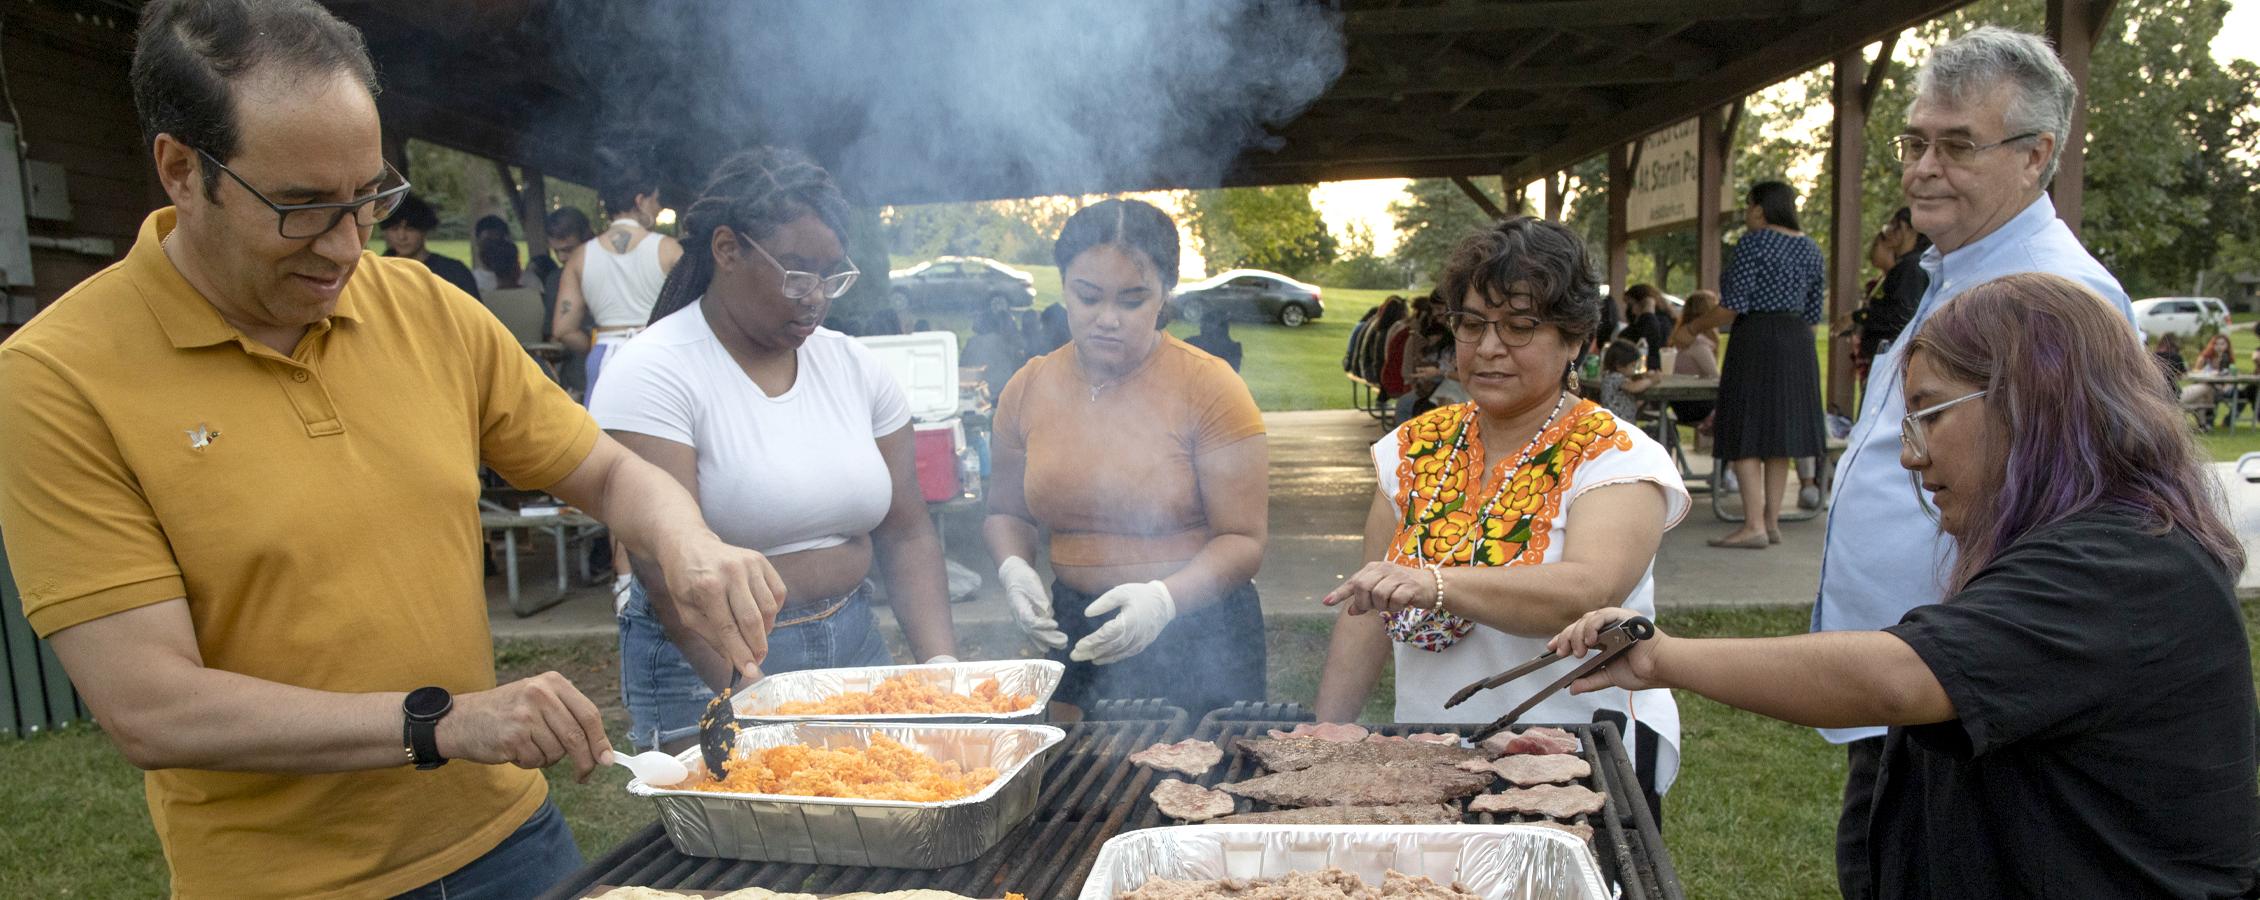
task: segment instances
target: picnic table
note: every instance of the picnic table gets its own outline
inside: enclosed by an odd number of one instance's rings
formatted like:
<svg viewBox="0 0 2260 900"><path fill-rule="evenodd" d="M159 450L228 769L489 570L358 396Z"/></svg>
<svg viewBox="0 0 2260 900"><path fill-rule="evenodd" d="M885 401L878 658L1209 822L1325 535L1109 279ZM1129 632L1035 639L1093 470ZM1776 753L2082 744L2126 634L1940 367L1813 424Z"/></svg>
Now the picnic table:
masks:
<svg viewBox="0 0 2260 900"><path fill-rule="evenodd" d="M2224 429L2233 432L2238 417L2252 404L2247 402L2247 386L2260 385L2260 373L2247 374L2230 372L2226 373L2192 373L2185 376L2184 381L2194 384L2203 384L2227 389L2219 391L2213 403L2207 404L2202 411L2185 403L2184 408L2194 414L2202 413L2210 420L2212 409L2224 402L2229 405L2229 412Z"/></svg>
<svg viewBox="0 0 2260 900"><path fill-rule="evenodd" d="M568 572L576 571L569 558L573 546L602 534L604 525L579 511L563 507L541 509L529 508L514 509L483 498L480 502L481 526L487 532L501 532L504 542L504 566L509 603L512 613L521 618L533 615L561 602L571 589ZM545 599L529 603L522 597L518 551L519 532L526 532L530 538L534 531L548 531L552 537L556 554L556 593ZM584 584L593 577L586 552L578 554L578 572Z"/></svg>

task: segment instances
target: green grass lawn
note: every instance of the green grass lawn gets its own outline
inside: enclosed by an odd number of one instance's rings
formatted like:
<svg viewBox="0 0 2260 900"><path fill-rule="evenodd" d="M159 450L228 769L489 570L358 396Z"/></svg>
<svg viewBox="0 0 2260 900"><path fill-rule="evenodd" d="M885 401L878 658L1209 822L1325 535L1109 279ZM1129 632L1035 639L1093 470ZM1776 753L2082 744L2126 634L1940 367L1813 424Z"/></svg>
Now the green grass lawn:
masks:
<svg viewBox="0 0 2260 900"><path fill-rule="evenodd" d="M1683 761L1677 784L1665 802L1667 841L1690 898L1813 898L1834 896L1833 832L1844 768L1843 754L1813 732L1682 694ZM18 814L0 818L0 897L148 897L164 893L166 870L143 803L141 779L97 730L78 728L21 741L0 742L0 796L11 797ZM552 791L586 856L595 857L654 820L651 806L624 793L624 772L599 772L589 785L573 784L568 767L548 770ZM604 705L617 742L625 727L617 709L613 642L593 638L572 640L511 640L498 645L498 668L506 679L557 668ZM1271 698L1311 703L1328 637L1325 623L1301 620L1274 624L1269 635ZM1661 615L1662 628L1681 636L1755 636L1803 633L1808 610L1796 607L1672 612ZM1392 686L1385 675L1364 712L1369 721L1389 718ZM2248 636L2260 615L2260 604L2244 606Z"/></svg>

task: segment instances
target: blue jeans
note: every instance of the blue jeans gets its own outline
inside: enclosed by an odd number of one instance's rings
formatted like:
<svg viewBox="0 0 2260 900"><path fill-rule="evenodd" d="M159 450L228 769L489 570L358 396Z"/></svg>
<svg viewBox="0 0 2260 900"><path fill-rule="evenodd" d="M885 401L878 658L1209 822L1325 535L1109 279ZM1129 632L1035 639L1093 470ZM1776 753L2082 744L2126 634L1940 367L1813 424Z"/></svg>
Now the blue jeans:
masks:
<svg viewBox="0 0 2260 900"><path fill-rule="evenodd" d="M433 882L399 895L400 900L506 900L534 897L575 873L584 862L562 815L552 802L545 801L537 812L495 848L461 868Z"/></svg>
<svg viewBox="0 0 2260 900"><path fill-rule="evenodd" d="M631 718L629 739L639 752L696 736L698 719L714 692L700 680L678 648L669 641L641 582L636 582L619 619L622 698ZM792 604L780 612L776 629L769 636L769 653L761 668L769 674L810 669L893 665L894 661L876 624L865 586L844 597Z"/></svg>

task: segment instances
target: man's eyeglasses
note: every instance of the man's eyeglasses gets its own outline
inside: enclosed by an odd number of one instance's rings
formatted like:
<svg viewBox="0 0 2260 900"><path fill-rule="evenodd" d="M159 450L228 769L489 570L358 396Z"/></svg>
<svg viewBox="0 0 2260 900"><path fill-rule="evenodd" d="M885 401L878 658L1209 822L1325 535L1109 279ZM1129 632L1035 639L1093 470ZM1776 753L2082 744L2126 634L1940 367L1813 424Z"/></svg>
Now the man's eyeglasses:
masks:
<svg viewBox="0 0 2260 900"><path fill-rule="evenodd" d="M1496 330L1504 346L1514 348L1529 345L1544 325L1542 320L1529 316L1511 316L1497 320L1487 319L1473 313L1463 311L1447 313L1442 317L1457 341L1470 344L1480 343L1487 331Z"/></svg>
<svg viewBox="0 0 2260 900"><path fill-rule="evenodd" d="M357 227L371 227L388 217L398 208L410 189L410 183L387 162L385 166L385 179L375 193L353 201L300 204L278 204L268 198L231 169L205 151L198 149L198 154L208 163L224 173L276 213L278 231L285 239L302 240L317 237L330 231L348 214L354 215Z"/></svg>
<svg viewBox="0 0 2260 900"><path fill-rule="evenodd" d="M1953 138L1929 139L1914 135L1900 135L1892 139L1899 161L1904 165L1915 165L1935 146L1946 162L1956 165L1966 165L1973 161L1978 153L2040 136L2041 132L2028 132L1986 144L1978 144L1967 139Z"/></svg>
<svg viewBox="0 0 2260 900"><path fill-rule="evenodd" d="M740 234L739 239L777 267L782 273L781 293L789 300L799 301L820 290L827 299L837 299L852 287L860 273L851 263L848 270L828 277L802 271L787 269L756 242L748 237Z"/></svg>
<svg viewBox="0 0 2260 900"><path fill-rule="evenodd" d="M1901 431L1902 442L1915 462L1928 462L1930 458L1927 442L1926 423L1944 411L1957 405L1986 395L1988 391L1980 390L1975 392L1918 410L1909 413L1903 417Z"/></svg>

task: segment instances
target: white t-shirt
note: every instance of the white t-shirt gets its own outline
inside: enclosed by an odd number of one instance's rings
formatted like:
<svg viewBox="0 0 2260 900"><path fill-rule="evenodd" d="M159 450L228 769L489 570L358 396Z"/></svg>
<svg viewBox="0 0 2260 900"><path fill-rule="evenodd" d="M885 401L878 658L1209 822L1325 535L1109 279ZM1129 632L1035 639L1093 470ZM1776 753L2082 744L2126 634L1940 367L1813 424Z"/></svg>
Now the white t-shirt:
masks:
<svg viewBox="0 0 2260 900"><path fill-rule="evenodd" d="M1465 637L1440 652L1393 641L1397 721L1408 723L1489 723L1578 665L1565 659L1505 685L1480 693L1453 709L1443 709L1443 703L1464 685L1499 674L1547 651L1546 638L1518 636L1477 624ZM1665 528L1676 526L1689 510L1690 500L1676 466L1662 446L1621 418L1616 430L1631 440L1630 450L1608 450L1581 462L1560 498L1540 565L1559 562L1569 536L1569 514L1580 495L1601 486L1650 481L1662 488L1666 498ZM1589 723L1597 710L1613 710L1654 730L1664 741L1657 754L1656 786L1659 794L1668 790L1677 773L1679 737L1679 713L1669 690L1630 692L1615 688L1574 696L1565 687L1523 715L1522 723ZM1387 433L1371 447L1380 489L1403 509L1398 475L1400 427ZM1621 606L1654 617L1653 561ZM1631 753L1635 736L1627 734L1627 750Z"/></svg>
<svg viewBox="0 0 2260 900"><path fill-rule="evenodd" d="M893 484L875 439L905 427L911 419L904 390L871 352L847 335L821 327L799 349L795 384L780 396L767 396L731 357L701 313L702 302L695 302L625 342L607 359L589 408L602 428L647 435L688 445L697 451L699 500L707 524L727 543L773 556L836 546L873 531L891 508Z"/></svg>

